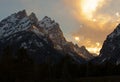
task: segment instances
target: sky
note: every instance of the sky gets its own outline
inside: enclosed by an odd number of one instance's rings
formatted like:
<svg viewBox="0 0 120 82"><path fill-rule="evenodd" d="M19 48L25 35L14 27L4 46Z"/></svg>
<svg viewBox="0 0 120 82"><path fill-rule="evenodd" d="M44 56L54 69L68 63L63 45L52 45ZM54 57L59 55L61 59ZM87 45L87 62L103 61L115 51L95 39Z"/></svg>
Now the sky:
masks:
<svg viewBox="0 0 120 82"><path fill-rule="evenodd" d="M117 25L119 22L120 24L120 10L119 6L120 4L120 0L0 0L0 20L16 12L26 9L26 10L29 15L31 12L37 13L36 14L40 21L44 16L48 16L50 17L60 24L60 28L61 28L67 40L76 43L80 46L85 45L88 50L93 53L97 53L98 54L100 49L102 46L103 42L106 38L107 35L112 32Z"/></svg>

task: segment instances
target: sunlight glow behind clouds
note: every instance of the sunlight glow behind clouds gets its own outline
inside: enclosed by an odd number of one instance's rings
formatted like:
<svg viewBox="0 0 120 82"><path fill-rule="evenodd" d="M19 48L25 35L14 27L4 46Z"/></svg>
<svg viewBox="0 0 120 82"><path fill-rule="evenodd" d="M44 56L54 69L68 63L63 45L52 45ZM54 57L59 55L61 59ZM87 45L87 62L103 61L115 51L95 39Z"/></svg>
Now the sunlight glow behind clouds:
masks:
<svg viewBox="0 0 120 82"><path fill-rule="evenodd" d="M36 13L37 17L41 20L46 15L57 21L60 25L61 28L67 39L67 40L72 41L75 43L78 43L80 46L85 45L87 48L101 48L103 42L108 34L113 31L113 30L118 23L120 23L120 10L119 6L120 4L120 0L0 0L0 8L1 12L0 19L2 19L7 16L11 14L19 11L25 9L29 14L32 12ZM79 37L79 41L75 40L75 36ZM100 46L98 47L96 44L97 42L100 43Z"/></svg>
<svg viewBox="0 0 120 82"><path fill-rule="evenodd" d="M64 30L64 28L62 28L64 33L65 34L69 35L72 35L73 36L68 36L66 37L71 39L68 40L73 41L81 46L84 45L85 45L87 49L93 53L97 53L98 55L100 48L101 50L102 44L103 42L106 37L106 35L110 33L119 21L118 19L119 15L119 11L115 11L117 12L113 14L116 16L111 16L110 14L102 12L99 12L100 8L101 10L108 5L109 5L110 1L111 0L74 0L68 1L70 0L64 0L69 6L68 5L69 9L68 7L67 9L66 6L60 3L63 1L58 1L52 0L50 3L52 4L47 3L50 1L44 0L46 1L39 0L35 0L34 4L32 0L21 0L22 3L27 7L28 11L38 12L37 13L38 15L44 12L49 12L42 15L47 15L51 17L55 17L55 18L59 16L61 18L62 15L66 13L66 15L72 15L72 17L76 19L81 27L75 28L75 26L71 27L76 29L74 31L74 32L70 34L68 33L68 34L66 33L67 31ZM66 22L65 21L64 19L61 19L61 25L64 24L63 22L65 22L67 24L68 24L66 20ZM97 44L95 43L99 43L99 47ZM68 27L65 27L66 29L67 30ZM73 39L71 38L69 37L74 37ZM61 8L61 7L63 7L62 11ZM41 7L38 6L41 5ZM64 11L65 7L66 9ZM73 23L72 21L71 25ZM67 20L67 16L66 17ZM53 12L54 11L56 12ZM59 12L61 13L58 13ZM70 13L67 13L68 12ZM59 21L59 18L58 19Z"/></svg>
<svg viewBox="0 0 120 82"><path fill-rule="evenodd" d="M99 7L102 7L105 2L104 0L81 0L80 3L81 12L83 16L85 16L89 21L89 19L93 19L93 16L96 11Z"/></svg>
<svg viewBox="0 0 120 82"><path fill-rule="evenodd" d="M120 21L119 18L119 11L115 10L116 13L112 13L114 14L104 12L102 10L103 9L110 5L112 1L113 0L73 0L70 2L67 0L65 0L69 7L70 7L74 9L73 11L73 15L79 22L83 27L76 30L73 34L73 36L79 36L79 38L83 37L85 38L79 41L79 45L85 45L87 49L93 53L97 53L98 54L100 49L101 49L103 42L108 34L112 31L113 31L113 30ZM105 11L109 11L111 9L108 9ZM99 43L99 46L96 44ZM101 11L103 12L99 12ZM111 8L112 10L112 7Z"/></svg>

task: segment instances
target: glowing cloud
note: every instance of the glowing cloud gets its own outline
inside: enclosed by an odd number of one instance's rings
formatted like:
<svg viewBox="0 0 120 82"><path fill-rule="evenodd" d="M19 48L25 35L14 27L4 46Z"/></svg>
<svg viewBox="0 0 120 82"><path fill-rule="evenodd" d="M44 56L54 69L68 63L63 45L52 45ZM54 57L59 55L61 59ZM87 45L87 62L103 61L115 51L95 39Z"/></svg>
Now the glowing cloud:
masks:
<svg viewBox="0 0 120 82"><path fill-rule="evenodd" d="M105 28L102 28L106 26L104 25L112 20L112 19L110 15L101 13L97 13L99 10L100 9L106 4L106 0L78 0L79 4L76 5L76 7L78 7L76 11L76 13L74 13L74 14L78 20L83 22L83 23L87 25L91 28L98 29L98 28L102 30ZM118 16L118 13L117 14Z"/></svg>
<svg viewBox="0 0 120 82"><path fill-rule="evenodd" d="M108 34L112 31L113 31L113 30L120 21L120 13L118 11L114 11L114 14L113 12L111 13L107 13L105 12L109 9L105 8L110 4L110 5L112 4L111 1L113 0L74 0L68 1L70 0L65 0L66 2L69 6L72 12L72 14L78 21L80 25L79 29L75 29L77 30L72 34L72 37L78 36L80 38L79 42L74 39L72 40L74 41L80 45L80 46L85 45L88 50L92 53L100 54L99 53L99 52L102 46L103 42Z"/></svg>
<svg viewBox="0 0 120 82"><path fill-rule="evenodd" d="M46 15L55 17L59 17L56 19L59 19L61 21L61 25L67 25L63 27L65 27L67 31L64 32L67 32L68 30L72 32L67 33L65 34L69 36L66 37L71 39L70 40L80 45L80 46L84 45L89 51L93 53L97 53L98 54L100 49L102 46L103 42L108 34L115 28L118 23L120 23L120 10L119 8L120 0L55 0L51 0L50 4L48 0L35 0L33 4L33 0L19 0L27 10L29 12L33 11L34 12L38 14L37 16L42 17ZM72 27L71 30L69 28ZM47 3L47 6L43 6L46 5ZM76 25L75 27L73 26ZM70 21L69 19L70 17ZM71 38L70 36L71 34Z"/></svg>
<svg viewBox="0 0 120 82"><path fill-rule="evenodd" d="M86 49L91 52L93 53L97 53L95 54L99 55L99 52L102 46L101 45L99 42L96 42L96 44L90 47L87 47Z"/></svg>
<svg viewBox="0 0 120 82"><path fill-rule="evenodd" d="M74 38L78 43L80 40L81 39L77 36L75 36Z"/></svg>
<svg viewBox="0 0 120 82"><path fill-rule="evenodd" d="M93 19L93 16L96 10L100 7L102 7L102 5L103 5L105 1L103 0L81 0L80 2L80 6L82 14L83 15L88 19Z"/></svg>

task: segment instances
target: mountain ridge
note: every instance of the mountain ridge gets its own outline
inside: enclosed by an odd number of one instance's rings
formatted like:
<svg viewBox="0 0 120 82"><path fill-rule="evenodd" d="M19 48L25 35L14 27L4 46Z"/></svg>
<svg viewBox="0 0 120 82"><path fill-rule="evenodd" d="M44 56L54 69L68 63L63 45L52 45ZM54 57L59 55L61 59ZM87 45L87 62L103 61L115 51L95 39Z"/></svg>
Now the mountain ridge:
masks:
<svg viewBox="0 0 120 82"><path fill-rule="evenodd" d="M76 46L71 42L67 42L67 41L64 36L62 30L60 28L59 24L57 23L49 17L45 16L42 20L39 21L35 14L33 12L28 16L25 10L21 11L17 12L19 13L15 13L10 16L9 16L1 21L0 24L0 41L1 45L4 44L13 45L16 43L18 44L13 47L16 47L21 48L21 46L26 49L28 49L29 54L30 53L37 54L35 55L42 56L39 54L43 54L42 52L43 50L40 50L41 48L41 44L42 45L45 47L39 40L39 39L43 39L44 41L47 45L52 45L48 47L50 47L54 50L64 54L69 54L73 59L79 63L85 62L94 58L85 48ZM36 52L38 52L38 53L34 53L31 49L32 49L33 46L38 48L39 50ZM35 40L34 37L29 42L29 38L33 36L35 36ZM37 58L37 56L36 57L38 61L40 59L38 58L43 58L45 60L47 59L42 57ZM44 52L49 52L49 51L50 50L46 51L47 47ZM1 51L3 50L2 46L1 47ZM37 50L36 48L32 50ZM30 34L31 34L31 36L27 35ZM47 53L46 54L49 56L49 54ZM26 37L26 39L24 38L22 37ZM31 51L29 52L30 49Z"/></svg>
<svg viewBox="0 0 120 82"><path fill-rule="evenodd" d="M84 45L80 47L76 44L71 43L73 42L68 42L64 36L59 24L57 22L46 16L41 20L38 19L34 13L29 14L28 16L25 10L13 14L4 19L0 22L0 82L7 82L11 81L12 82L17 81L24 82L29 81L27 82L34 81L42 81L51 80L51 79L56 81L57 78L57 80L61 79L66 81L67 80L71 81L71 79L78 79L82 77L105 76L113 76L120 75L120 61L119 63L120 57L119 55L120 51L120 25L118 25L116 29L109 35L107 37L100 52L99 56L95 57L90 53L87 50Z"/></svg>

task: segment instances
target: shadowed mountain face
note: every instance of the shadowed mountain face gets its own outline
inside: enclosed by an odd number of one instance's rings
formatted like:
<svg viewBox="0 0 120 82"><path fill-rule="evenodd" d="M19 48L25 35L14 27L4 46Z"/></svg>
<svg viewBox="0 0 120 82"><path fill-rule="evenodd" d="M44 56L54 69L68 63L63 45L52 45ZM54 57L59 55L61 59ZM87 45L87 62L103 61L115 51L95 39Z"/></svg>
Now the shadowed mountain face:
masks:
<svg viewBox="0 0 120 82"><path fill-rule="evenodd" d="M60 28L59 24L55 22L55 21L50 18L46 16L41 20L39 21L34 13L31 13L31 15L27 15L25 10L24 10L17 13L15 13L2 20L0 23L0 52L1 54L4 53L4 48L7 48L5 47L10 46L12 49L12 53L15 54L17 53L17 49L18 50L21 48L23 48L27 50L27 52L32 59L34 59L35 62L40 63L47 63L49 58L51 64L56 63L57 63L66 56L68 56L72 58L76 63L85 63L85 62L94 58L86 49L85 47L79 47L71 42L67 42L63 34L63 33Z"/></svg>
<svg viewBox="0 0 120 82"><path fill-rule="evenodd" d="M110 34L109 34L103 44L103 46L100 52L100 56L99 57L95 59L98 63L106 63L107 62L118 65L119 63L120 65L120 25L118 25L114 31Z"/></svg>

